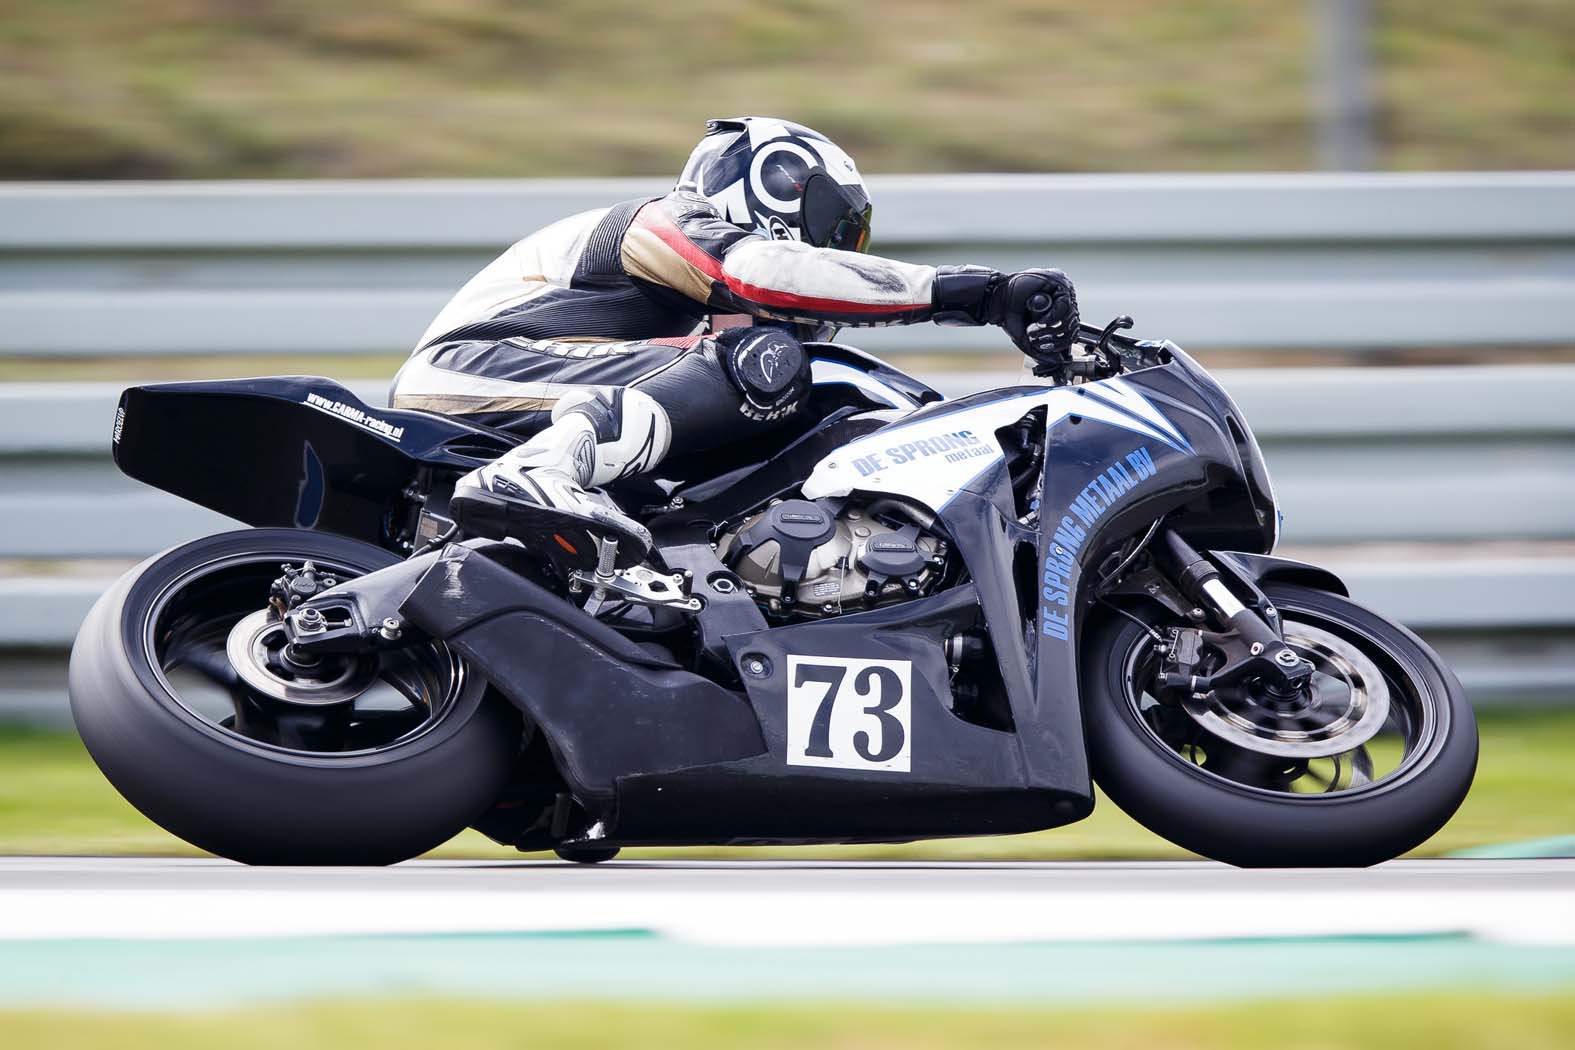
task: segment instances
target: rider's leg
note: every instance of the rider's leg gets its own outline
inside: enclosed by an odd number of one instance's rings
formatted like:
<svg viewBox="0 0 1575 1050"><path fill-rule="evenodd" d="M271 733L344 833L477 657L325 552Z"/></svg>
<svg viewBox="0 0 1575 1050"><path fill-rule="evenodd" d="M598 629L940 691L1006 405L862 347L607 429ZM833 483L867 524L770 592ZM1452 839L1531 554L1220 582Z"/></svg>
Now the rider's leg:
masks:
<svg viewBox="0 0 1575 1050"><path fill-rule="evenodd" d="M618 510L604 494L587 489L653 470L670 448L699 453L771 427L792 416L809 392L809 363L802 347L790 335L775 329L738 329L682 347L682 351L635 377L623 389L560 386L551 425L505 456L460 480L450 507L466 531L485 536L514 536L575 565L594 562L597 537L608 535L619 540L619 565L639 562L647 553L651 539L644 528Z"/></svg>
<svg viewBox="0 0 1575 1050"><path fill-rule="evenodd" d="M497 460L463 477L457 484L450 505L457 519L469 533L496 538L514 536L582 567L595 563L598 537L608 536L619 541L618 564L625 566L643 561L652 541L647 529L626 515L602 493L588 490L653 468L667 452L673 435L667 412L650 396L634 388L605 391L584 387L560 399L549 426Z"/></svg>

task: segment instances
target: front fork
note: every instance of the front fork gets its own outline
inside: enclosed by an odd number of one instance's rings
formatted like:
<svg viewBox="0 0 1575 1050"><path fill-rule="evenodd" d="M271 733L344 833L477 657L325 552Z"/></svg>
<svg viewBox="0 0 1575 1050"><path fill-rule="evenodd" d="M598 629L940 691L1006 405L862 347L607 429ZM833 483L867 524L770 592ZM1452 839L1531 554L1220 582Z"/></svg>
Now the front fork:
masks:
<svg viewBox="0 0 1575 1050"><path fill-rule="evenodd" d="M1287 645L1281 635L1279 614L1260 592L1255 609L1244 604L1223 580L1219 569L1172 530L1164 529L1157 538L1156 558L1174 582L1222 630L1214 632L1192 627L1175 632L1156 685L1165 690L1199 695L1254 679L1269 693L1287 699L1303 692L1315 668ZM1224 663L1209 675L1196 673L1205 646L1224 655Z"/></svg>

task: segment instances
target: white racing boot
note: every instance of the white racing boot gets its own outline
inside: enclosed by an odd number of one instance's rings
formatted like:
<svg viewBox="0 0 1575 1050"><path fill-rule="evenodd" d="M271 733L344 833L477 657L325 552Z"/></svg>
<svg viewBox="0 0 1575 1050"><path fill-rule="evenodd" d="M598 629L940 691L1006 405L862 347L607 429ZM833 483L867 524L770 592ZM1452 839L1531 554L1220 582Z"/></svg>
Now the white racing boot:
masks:
<svg viewBox="0 0 1575 1050"><path fill-rule="evenodd" d="M497 539L512 536L569 569L592 570L598 563L598 540L610 537L618 542L616 567L625 568L644 562L653 541L645 527L622 512L606 494L591 488L652 469L668 451L672 431L666 412L650 396L635 390L615 389L608 392L591 392L560 402L550 426L497 460L460 478L449 505L454 519L468 534Z"/></svg>

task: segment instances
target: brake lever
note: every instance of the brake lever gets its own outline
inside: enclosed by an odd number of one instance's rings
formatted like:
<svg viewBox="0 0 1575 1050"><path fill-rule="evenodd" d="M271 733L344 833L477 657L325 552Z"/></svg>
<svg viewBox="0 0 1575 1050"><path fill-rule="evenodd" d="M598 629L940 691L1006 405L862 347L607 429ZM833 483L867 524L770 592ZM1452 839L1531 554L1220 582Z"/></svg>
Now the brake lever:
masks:
<svg viewBox="0 0 1575 1050"><path fill-rule="evenodd" d="M1115 353L1119 359L1119 353L1111 350L1108 344L1109 340L1116 331L1130 329L1134 324L1133 318L1128 315L1118 315L1103 328L1095 345L1095 349L1100 353L1108 357L1111 353Z"/></svg>
<svg viewBox="0 0 1575 1050"><path fill-rule="evenodd" d="M1092 348L1093 354L1103 363L1096 363L1090 360L1072 361L1070 347L1056 352L1059 360L1051 362L1041 361L1033 370L1034 376L1053 377L1059 382L1065 382L1074 376L1089 379L1103 378L1120 374L1126 367L1119 352L1108 345L1115 332L1131 328L1135 322L1130 315L1120 315L1113 319L1101 330ZM1049 311L1051 303L1049 296L1041 293L1030 298L1027 304L1031 316L1041 316Z"/></svg>

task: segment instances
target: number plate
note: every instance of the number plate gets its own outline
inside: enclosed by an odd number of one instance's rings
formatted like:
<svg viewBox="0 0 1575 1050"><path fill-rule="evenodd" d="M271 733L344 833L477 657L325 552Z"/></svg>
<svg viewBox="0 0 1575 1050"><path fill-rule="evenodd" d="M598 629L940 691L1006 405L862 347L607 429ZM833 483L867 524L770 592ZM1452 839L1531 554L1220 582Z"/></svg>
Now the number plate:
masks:
<svg viewBox="0 0 1575 1050"><path fill-rule="evenodd" d="M788 685L788 764L900 772L910 772L911 734L911 661L790 656L789 655L787 659Z"/></svg>

